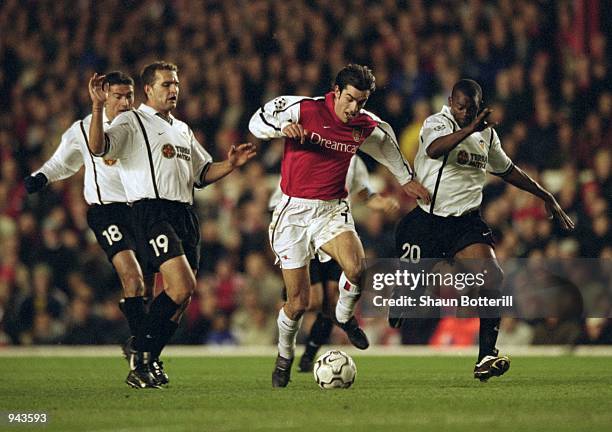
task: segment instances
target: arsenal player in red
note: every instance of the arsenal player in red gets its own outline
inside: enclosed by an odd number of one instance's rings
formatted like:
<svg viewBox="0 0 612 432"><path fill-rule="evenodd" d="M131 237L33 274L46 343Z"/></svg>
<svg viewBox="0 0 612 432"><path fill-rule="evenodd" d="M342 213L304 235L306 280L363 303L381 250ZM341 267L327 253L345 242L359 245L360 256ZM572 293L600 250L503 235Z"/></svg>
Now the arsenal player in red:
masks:
<svg viewBox="0 0 612 432"><path fill-rule="evenodd" d="M336 319L357 348L366 349L369 345L366 335L358 326L353 314L360 292L359 282L364 269L364 250L356 231L348 202L345 181L351 158L359 148L387 167L409 196L429 202L429 193L416 179L409 165L402 156L393 130L388 124L362 108L375 88L375 77L367 66L349 64L337 74L333 90L323 97L313 98L294 96L280 96L269 102L252 116L248 129L257 137L266 140L285 137L285 147L281 171L281 186L283 197L275 209L269 231L271 246L281 267L288 299L279 312L278 323L279 330L278 355L272 378L273 387L286 387L289 381L295 346L295 340L302 316L308 303L310 284L308 266L315 253L323 263L331 258L338 262L343 271L339 281L340 294L336 309Z"/></svg>

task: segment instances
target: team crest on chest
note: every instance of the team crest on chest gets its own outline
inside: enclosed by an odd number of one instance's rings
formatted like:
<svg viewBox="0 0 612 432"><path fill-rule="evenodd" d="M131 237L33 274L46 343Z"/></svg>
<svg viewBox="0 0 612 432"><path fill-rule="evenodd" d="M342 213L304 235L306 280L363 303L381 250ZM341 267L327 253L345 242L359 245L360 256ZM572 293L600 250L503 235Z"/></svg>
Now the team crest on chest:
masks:
<svg viewBox="0 0 612 432"><path fill-rule="evenodd" d="M108 166L112 166L116 164L117 160L108 159L103 159L104 164Z"/></svg>
<svg viewBox="0 0 612 432"><path fill-rule="evenodd" d="M354 128L352 131L353 140L356 142L360 142L363 136L363 130L360 128Z"/></svg>
<svg viewBox="0 0 612 432"><path fill-rule="evenodd" d="M163 145L161 150L164 157L168 159L174 158L176 155L176 151L173 145L168 143Z"/></svg>
<svg viewBox="0 0 612 432"><path fill-rule="evenodd" d="M457 155L457 162L458 164L463 165L467 164L470 158L468 153L464 150L460 150Z"/></svg>

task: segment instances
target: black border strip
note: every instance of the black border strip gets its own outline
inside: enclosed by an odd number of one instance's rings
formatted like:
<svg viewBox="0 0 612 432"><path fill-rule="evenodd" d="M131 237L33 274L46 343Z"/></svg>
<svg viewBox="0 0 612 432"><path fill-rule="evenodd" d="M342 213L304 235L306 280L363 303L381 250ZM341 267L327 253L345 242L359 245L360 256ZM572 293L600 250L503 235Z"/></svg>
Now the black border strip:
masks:
<svg viewBox="0 0 612 432"><path fill-rule="evenodd" d="M514 167L514 163L511 162L509 166L504 172L498 173L490 172L490 174L500 177L502 177L502 178L506 176L511 172Z"/></svg>
<svg viewBox="0 0 612 432"><path fill-rule="evenodd" d="M276 131L281 131L281 129L268 122L265 118L264 113L263 106L259 115L263 123L272 128Z"/></svg>
<svg viewBox="0 0 612 432"><path fill-rule="evenodd" d="M156 199L160 199L157 186L156 181L154 166L151 148L149 140L145 129L141 119L136 110L132 111L135 115L141 128L147 148L150 168L153 185L154 190Z"/></svg>
<svg viewBox="0 0 612 432"><path fill-rule="evenodd" d="M447 162L448 158L450 152L447 152L444 157L442 164L438 172L438 176L437 177L433 195L432 196L429 212L430 214L434 214L435 201L436 199L443 171L444 168ZM455 123L450 119L446 115L442 114L443 117L450 121L453 129L452 134L456 131Z"/></svg>
<svg viewBox="0 0 612 432"><path fill-rule="evenodd" d="M103 204L101 197L101 192L99 187L97 173L96 166L93 154L89 151L88 152L90 156L93 168L94 177L94 181L98 198L101 205ZM83 121L81 119L80 124L81 131L85 140L85 143L88 149L89 150L89 147L88 138L84 128Z"/></svg>

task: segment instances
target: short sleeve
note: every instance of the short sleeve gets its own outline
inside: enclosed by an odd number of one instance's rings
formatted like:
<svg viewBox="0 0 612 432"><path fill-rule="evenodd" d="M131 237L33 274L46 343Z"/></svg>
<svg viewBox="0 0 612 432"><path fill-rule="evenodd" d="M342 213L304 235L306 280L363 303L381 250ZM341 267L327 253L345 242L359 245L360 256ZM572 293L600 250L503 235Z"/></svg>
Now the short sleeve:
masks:
<svg viewBox="0 0 612 432"><path fill-rule="evenodd" d="M421 130L420 137L424 149L427 149L430 144L438 138L449 135L455 131L453 123L448 119L442 115L437 114L426 119Z"/></svg>
<svg viewBox="0 0 612 432"><path fill-rule="evenodd" d="M491 128L490 144L488 157L487 170L493 174L503 176L509 173L512 168L513 164L511 160L502 149L500 140L495 130Z"/></svg>
<svg viewBox="0 0 612 432"><path fill-rule="evenodd" d="M198 141L192 131L190 131L191 138L192 158L193 170L195 178L194 182L195 188L201 188L205 186L203 179L205 174L213 160L212 156L208 153Z"/></svg>

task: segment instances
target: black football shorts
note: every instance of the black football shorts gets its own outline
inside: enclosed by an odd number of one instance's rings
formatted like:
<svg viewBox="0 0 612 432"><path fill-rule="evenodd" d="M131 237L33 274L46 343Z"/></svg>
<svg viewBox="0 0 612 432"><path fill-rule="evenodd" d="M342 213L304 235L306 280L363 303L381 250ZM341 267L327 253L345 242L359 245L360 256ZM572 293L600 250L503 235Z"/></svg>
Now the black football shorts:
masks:
<svg viewBox="0 0 612 432"><path fill-rule="evenodd" d="M113 203L101 205L96 204L89 207L87 213L87 223L94 233L98 242L106 254L110 261L119 252L126 250L131 250L136 251L136 244L133 225L132 210L126 203Z"/></svg>

